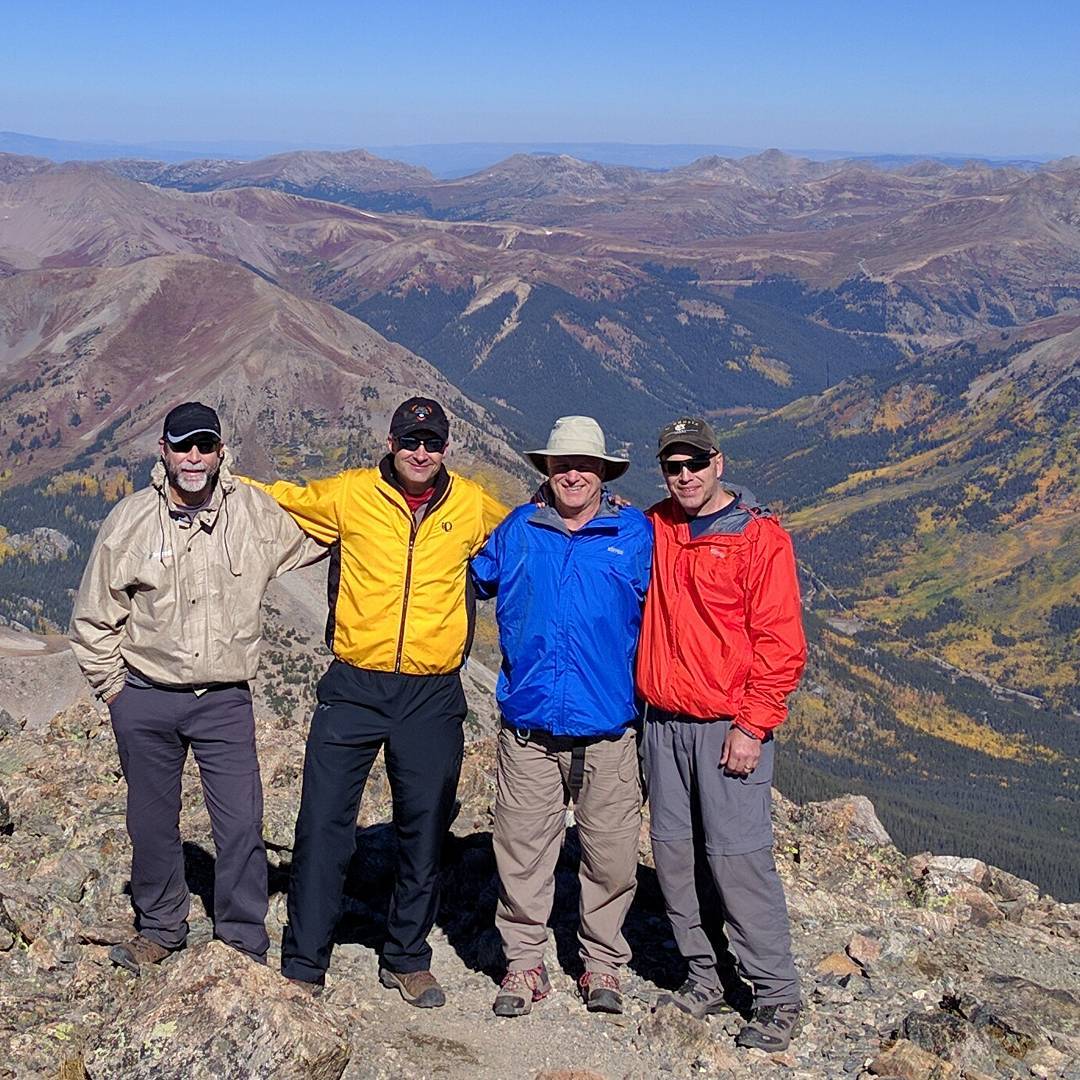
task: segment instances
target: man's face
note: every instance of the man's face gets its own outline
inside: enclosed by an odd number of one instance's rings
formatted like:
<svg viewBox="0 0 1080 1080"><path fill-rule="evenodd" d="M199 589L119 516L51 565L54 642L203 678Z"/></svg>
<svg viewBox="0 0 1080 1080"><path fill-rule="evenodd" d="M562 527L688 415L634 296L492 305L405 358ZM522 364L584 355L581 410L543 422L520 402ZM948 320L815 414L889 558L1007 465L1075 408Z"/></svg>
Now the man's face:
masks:
<svg viewBox="0 0 1080 1080"><path fill-rule="evenodd" d="M661 459L661 466L668 491L677 501L687 515L693 517L703 511L710 512L715 508L712 504L721 501L722 493L720 482L723 471L723 456L719 453L710 453L693 447L676 444L667 451Z"/></svg>
<svg viewBox="0 0 1080 1080"><path fill-rule="evenodd" d="M217 475L220 468L224 444L211 434L199 434L178 444L172 444L163 439L158 442L170 486L180 495L192 495L205 494Z"/></svg>
<svg viewBox="0 0 1080 1080"><path fill-rule="evenodd" d="M605 464L600 459L583 456L563 456L547 458L549 482L557 510L565 516L574 516L590 506L599 507Z"/></svg>
<svg viewBox="0 0 1080 1080"><path fill-rule="evenodd" d="M420 431L406 436L388 438L388 446L393 456L393 466L402 486L411 494L420 494L431 487L442 463L449 444L428 432Z"/></svg>

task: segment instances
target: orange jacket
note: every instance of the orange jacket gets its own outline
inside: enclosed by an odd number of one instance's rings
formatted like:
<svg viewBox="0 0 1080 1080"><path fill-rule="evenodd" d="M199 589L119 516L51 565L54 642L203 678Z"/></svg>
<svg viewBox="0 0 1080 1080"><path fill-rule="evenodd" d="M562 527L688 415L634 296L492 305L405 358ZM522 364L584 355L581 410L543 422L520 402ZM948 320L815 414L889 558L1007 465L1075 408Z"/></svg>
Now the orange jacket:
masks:
<svg viewBox="0 0 1080 1080"><path fill-rule="evenodd" d="M768 512L756 506L749 492L740 491L736 510L719 518L708 533L692 540L685 514L673 499L662 500L647 512L653 524L655 544L652 576L646 602L637 663L637 689L649 706L702 719L731 717L736 725L759 739L785 719L787 696L797 685L807 659L796 567L790 536Z"/></svg>

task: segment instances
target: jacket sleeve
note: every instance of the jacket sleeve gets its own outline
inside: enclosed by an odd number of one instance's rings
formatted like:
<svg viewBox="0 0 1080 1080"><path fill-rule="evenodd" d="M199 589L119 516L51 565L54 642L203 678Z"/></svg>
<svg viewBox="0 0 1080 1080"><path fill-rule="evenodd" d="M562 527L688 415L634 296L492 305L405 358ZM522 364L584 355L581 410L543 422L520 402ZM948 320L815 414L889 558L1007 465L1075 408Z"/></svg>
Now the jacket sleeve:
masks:
<svg viewBox="0 0 1080 1080"><path fill-rule="evenodd" d="M470 561L470 571L476 593L478 599L489 599L497 594L499 582L503 535L505 531L505 526L500 526L492 533L483 547Z"/></svg>
<svg viewBox="0 0 1080 1080"><path fill-rule="evenodd" d="M480 533L475 542L471 553L474 557L480 550L496 528L506 517L509 511L505 505L481 489L480 528Z"/></svg>
<svg viewBox="0 0 1080 1080"><path fill-rule="evenodd" d="M269 495L289 514L305 533L324 544L331 544L339 539L338 511L345 484L345 478L342 473L333 477L314 481L306 485L299 485L281 480L271 483L264 483L241 476L236 477Z"/></svg>
<svg viewBox="0 0 1080 1080"><path fill-rule="evenodd" d="M274 576L317 562L328 554L328 546L305 534L291 515L275 506L272 510L276 520L278 562Z"/></svg>
<svg viewBox="0 0 1080 1080"><path fill-rule="evenodd" d="M118 693L124 685L126 667L120 652L120 646L131 607L128 584L123 578L121 553L123 549L108 518L99 533L85 568L72 613L69 635L71 649L81 670L93 689L104 699Z"/></svg>
<svg viewBox="0 0 1080 1080"><path fill-rule="evenodd" d="M751 553L748 573L747 630L752 650L752 660L742 704L734 724L759 739L784 721L787 712L786 698L796 688L807 659L797 572L792 543L789 534L773 521L762 521Z"/></svg>

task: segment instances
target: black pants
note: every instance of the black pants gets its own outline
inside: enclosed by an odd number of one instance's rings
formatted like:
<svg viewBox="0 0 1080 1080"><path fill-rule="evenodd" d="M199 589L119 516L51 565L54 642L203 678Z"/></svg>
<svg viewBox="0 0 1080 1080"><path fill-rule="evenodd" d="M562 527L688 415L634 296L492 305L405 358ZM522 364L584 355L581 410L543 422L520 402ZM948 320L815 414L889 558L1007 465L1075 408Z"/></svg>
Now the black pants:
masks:
<svg viewBox="0 0 1080 1080"><path fill-rule="evenodd" d="M127 826L132 845L131 894L139 933L168 948L180 947L187 937L189 901L179 827L182 773L189 745L198 764L216 852L214 899L215 935L232 946L261 960L269 945L264 923L267 910L267 865L261 832L263 804L250 691L243 685L210 689L197 696L193 692L126 685L109 708L127 788Z"/></svg>
<svg viewBox="0 0 1080 1080"><path fill-rule="evenodd" d="M288 903L288 920L282 944L282 973L289 978L320 982L328 968L347 870L354 852L357 814L365 782L380 747L385 747L385 762L393 800L393 821L397 842L397 871L382 957L383 966L402 974L430 968L431 952L426 940L436 916L440 856L454 802L463 754L463 723L468 708L458 674L419 676L367 671L335 660L320 681L306 752L302 796L296 828Z"/></svg>

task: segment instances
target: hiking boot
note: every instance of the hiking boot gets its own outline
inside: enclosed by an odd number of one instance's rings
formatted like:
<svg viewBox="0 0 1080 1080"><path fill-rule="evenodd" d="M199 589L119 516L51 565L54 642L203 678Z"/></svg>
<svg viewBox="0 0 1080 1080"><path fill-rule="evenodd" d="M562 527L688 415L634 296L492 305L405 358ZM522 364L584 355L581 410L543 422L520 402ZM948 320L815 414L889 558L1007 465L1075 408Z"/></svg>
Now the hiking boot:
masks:
<svg viewBox="0 0 1080 1080"><path fill-rule="evenodd" d="M445 1004L445 995L437 980L430 970L404 973L394 972L384 968L379 969L379 980L384 987L399 990L403 999L409 1004L419 1008L431 1008L440 1007Z"/></svg>
<svg viewBox="0 0 1080 1080"><path fill-rule="evenodd" d="M702 1020L708 1015L733 1012L733 1007L726 1001L723 988L709 989L688 978L678 989L671 993L661 995L656 1002L656 1008L673 1005L698 1020Z"/></svg>
<svg viewBox="0 0 1080 1080"><path fill-rule="evenodd" d="M579 988L588 1011L618 1014L623 1013L623 1002L618 978L610 974L587 970L579 979Z"/></svg>
<svg viewBox="0 0 1080 1080"><path fill-rule="evenodd" d="M779 1052L787 1049L798 1027L802 1008L800 1003L786 1003L755 1008L750 1022L740 1031L735 1040L737 1046L745 1048L756 1048L770 1053Z"/></svg>
<svg viewBox="0 0 1080 1080"><path fill-rule="evenodd" d="M177 949L170 949L139 934L127 942L115 945L109 950L108 957L116 965L122 967L136 975L140 974L141 964L158 964Z"/></svg>
<svg viewBox="0 0 1080 1080"><path fill-rule="evenodd" d="M541 963L538 967L524 970L508 971L502 980L500 987L492 1006L495 1015L503 1017L513 1017L527 1014L531 1011L532 1005L545 999L551 992L551 986L545 964Z"/></svg>

